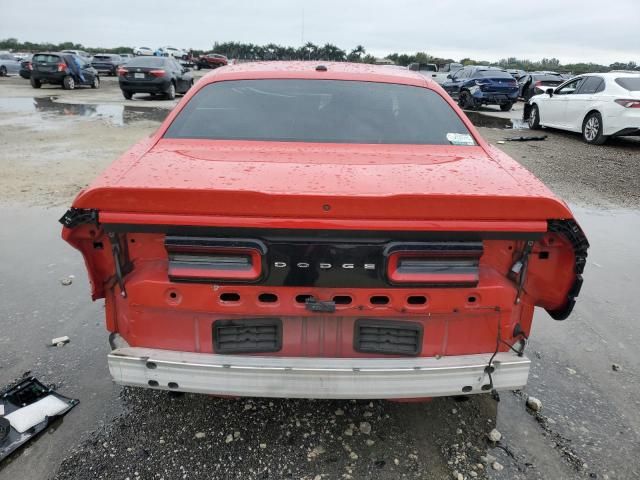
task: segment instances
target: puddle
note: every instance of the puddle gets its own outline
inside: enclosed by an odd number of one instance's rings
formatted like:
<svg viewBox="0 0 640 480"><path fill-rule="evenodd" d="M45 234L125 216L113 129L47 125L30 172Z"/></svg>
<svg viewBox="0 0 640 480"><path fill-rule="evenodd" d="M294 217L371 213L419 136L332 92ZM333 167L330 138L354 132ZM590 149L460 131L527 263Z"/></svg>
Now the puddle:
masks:
<svg viewBox="0 0 640 480"><path fill-rule="evenodd" d="M512 119L493 116L474 111L465 111L465 113L475 126L480 127L503 129L511 129L520 130L529 128L527 122L520 118L516 118Z"/></svg>
<svg viewBox="0 0 640 480"><path fill-rule="evenodd" d="M56 97L38 97L30 98L2 97L0 101L0 113L40 113L43 119L50 120L61 117L72 119L88 119L92 120L99 119L116 126L121 126L138 121L147 121L162 122L171 110L162 108L99 104L72 104L55 102Z"/></svg>

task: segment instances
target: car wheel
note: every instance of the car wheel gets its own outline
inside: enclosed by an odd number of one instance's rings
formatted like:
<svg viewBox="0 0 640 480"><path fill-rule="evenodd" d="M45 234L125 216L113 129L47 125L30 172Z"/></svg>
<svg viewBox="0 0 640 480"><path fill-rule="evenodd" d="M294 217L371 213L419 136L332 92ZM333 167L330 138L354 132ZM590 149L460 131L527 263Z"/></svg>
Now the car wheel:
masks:
<svg viewBox="0 0 640 480"><path fill-rule="evenodd" d="M8 76L7 75L7 71L5 66L3 65L4 66L0 66L0 77Z"/></svg>
<svg viewBox="0 0 640 480"><path fill-rule="evenodd" d="M92 90L93 89L96 89L100 87L100 80L98 76L95 76L91 85Z"/></svg>
<svg viewBox="0 0 640 480"><path fill-rule="evenodd" d="M603 124L601 114L597 112L592 112L586 116L583 122L582 130L583 138L588 144L601 145L607 141L608 137L603 134Z"/></svg>
<svg viewBox="0 0 640 480"><path fill-rule="evenodd" d="M195 64L195 69L199 71L201 68L199 64Z"/></svg>
<svg viewBox="0 0 640 480"><path fill-rule="evenodd" d="M459 98L459 106L464 109L476 109L477 105L475 101L469 92L465 91L464 91L460 93Z"/></svg>
<svg viewBox="0 0 640 480"><path fill-rule="evenodd" d="M32 87L36 89L42 88L41 87L42 85L40 81L36 79L32 78L31 77L30 82Z"/></svg>
<svg viewBox="0 0 640 480"><path fill-rule="evenodd" d="M67 90L71 90L75 89L75 82L72 76L67 76L63 78L62 88Z"/></svg>
<svg viewBox="0 0 640 480"><path fill-rule="evenodd" d="M534 104L531 107L527 121L530 129L535 130L540 129L540 117L539 110L538 106Z"/></svg>
<svg viewBox="0 0 640 480"><path fill-rule="evenodd" d="M166 90L166 95L169 100L174 100L176 95L176 90L175 86L173 82L171 82L169 87L167 91Z"/></svg>
<svg viewBox="0 0 640 480"><path fill-rule="evenodd" d="M122 90L122 93L125 99L127 100L131 100L133 96L133 92L124 90Z"/></svg>
<svg viewBox="0 0 640 480"><path fill-rule="evenodd" d="M511 110L513 106L513 103L511 102L507 102L509 103L501 104L500 106L500 110L504 112L507 112Z"/></svg>

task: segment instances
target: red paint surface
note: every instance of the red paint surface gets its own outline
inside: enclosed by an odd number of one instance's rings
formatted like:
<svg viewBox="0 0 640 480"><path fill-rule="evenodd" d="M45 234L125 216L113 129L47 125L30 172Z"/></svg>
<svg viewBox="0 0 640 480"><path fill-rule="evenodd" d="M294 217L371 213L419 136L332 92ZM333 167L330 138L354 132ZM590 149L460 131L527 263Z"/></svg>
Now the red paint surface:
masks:
<svg viewBox="0 0 640 480"><path fill-rule="evenodd" d="M326 63L328 72L315 72L316 63L273 63L232 66L209 73L189 92L154 135L133 147L75 199L74 207L99 209L100 221L107 224L168 225L275 228L473 232L546 232L546 220L573 218L570 209L529 172L500 151L486 144L465 116L438 85L411 72L368 66ZM506 275L525 244L520 240L485 240L477 288L425 288L335 289L170 283L167 276L168 265L163 234L130 233L125 236L134 269L124 278L128 296L123 298L113 276L114 268L108 240L101 227L84 225L73 230L65 229L62 236L83 253L90 274L94 299L106 296L107 328L122 335L131 345L202 352L212 352L212 323L217 319L275 316L283 319L284 334L282 356L367 356L353 350L353 324L357 318L376 317L420 322L424 328L423 356L494 352L498 336L512 344L512 331L518 322L528 334L535 305L550 309L562 308L575 277L573 249L563 237L549 233L535 243L522 301L515 305L516 285ZM267 78L313 78L401 83L435 90L460 114L479 146L348 145L187 140L162 140L162 135L178 112L202 86L215 81ZM350 295L353 303L339 306L335 314L310 313L294 299L301 294L312 295L322 301L337 295ZM375 295L389 296L389 305L372 305L369 298ZM239 302L221 302L220 294L227 292L240 294ZM278 295L275 303L260 303L257 297L264 292ZM426 295L426 305L408 305L408 296ZM537 256L543 251L549 254L545 260Z"/></svg>

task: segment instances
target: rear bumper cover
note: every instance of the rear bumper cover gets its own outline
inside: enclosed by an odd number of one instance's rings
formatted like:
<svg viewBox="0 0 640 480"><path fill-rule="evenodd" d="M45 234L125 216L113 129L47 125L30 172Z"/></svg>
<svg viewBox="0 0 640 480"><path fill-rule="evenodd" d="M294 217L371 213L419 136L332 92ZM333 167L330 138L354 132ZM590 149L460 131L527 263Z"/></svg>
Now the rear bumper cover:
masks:
<svg viewBox="0 0 640 480"><path fill-rule="evenodd" d="M485 371L492 353L433 358L342 358L272 357L208 354L133 347L114 349L108 356L109 369L115 382L124 385L228 396L339 399L415 398L486 393L490 375ZM493 383L496 390L512 390L526 386L531 360L508 353L498 353L493 360Z"/></svg>

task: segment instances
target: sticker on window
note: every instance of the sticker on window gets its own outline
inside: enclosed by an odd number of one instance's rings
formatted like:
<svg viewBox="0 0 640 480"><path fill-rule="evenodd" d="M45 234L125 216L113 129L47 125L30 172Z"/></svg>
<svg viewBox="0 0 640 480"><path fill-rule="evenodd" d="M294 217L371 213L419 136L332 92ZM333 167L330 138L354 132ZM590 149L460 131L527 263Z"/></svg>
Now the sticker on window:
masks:
<svg viewBox="0 0 640 480"><path fill-rule="evenodd" d="M453 145L475 145L473 138L470 134L460 133L447 133L446 136L447 140Z"/></svg>

